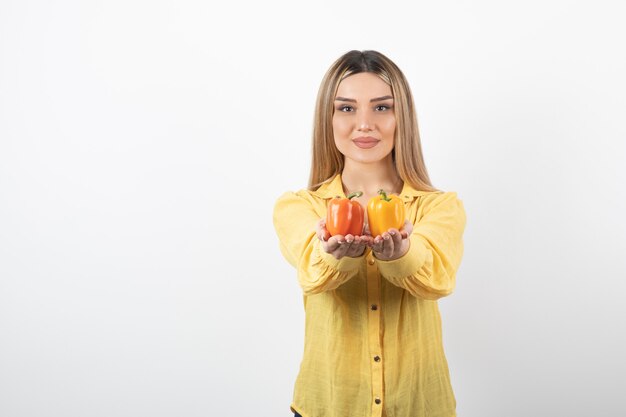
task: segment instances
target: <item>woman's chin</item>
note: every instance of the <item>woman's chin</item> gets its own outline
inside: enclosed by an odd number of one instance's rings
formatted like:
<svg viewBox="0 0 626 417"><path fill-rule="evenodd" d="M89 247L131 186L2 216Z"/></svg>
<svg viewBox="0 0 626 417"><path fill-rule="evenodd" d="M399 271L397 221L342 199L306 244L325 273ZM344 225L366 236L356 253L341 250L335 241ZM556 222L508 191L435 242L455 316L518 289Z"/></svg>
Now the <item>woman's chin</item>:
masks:
<svg viewBox="0 0 626 417"><path fill-rule="evenodd" d="M374 164L383 162L387 157L379 154L369 153L370 154L362 153L353 153L348 155L344 155L346 160L350 160L356 163L363 164Z"/></svg>

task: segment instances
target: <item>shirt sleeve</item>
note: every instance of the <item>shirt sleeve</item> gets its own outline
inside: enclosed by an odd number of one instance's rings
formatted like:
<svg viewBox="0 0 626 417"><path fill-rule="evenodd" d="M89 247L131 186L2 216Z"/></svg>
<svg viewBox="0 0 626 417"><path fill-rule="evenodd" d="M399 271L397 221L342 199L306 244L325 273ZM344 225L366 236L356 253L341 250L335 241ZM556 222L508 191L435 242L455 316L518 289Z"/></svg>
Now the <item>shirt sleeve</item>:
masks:
<svg viewBox="0 0 626 417"><path fill-rule="evenodd" d="M444 192L433 196L421 204L427 204L424 209L422 217L415 224L410 238L410 245L406 254L397 259L389 261L377 260L379 273L394 285L405 289L413 295L424 299L435 300L451 293L455 286L456 273L460 265L463 253L463 243L462 238L466 222L466 216L463 204L455 192Z"/></svg>
<svg viewBox="0 0 626 417"><path fill-rule="evenodd" d="M287 192L277 199L273 213L273 222L278 238L281 252L287 261L297 269L297 277L304 294L310 295L334 289L340 286L358 273L360 265L364 260L364 255L356 258L344 257L337 259L325 251L316 235L316 223L321 219L309 201L297 193Z"/></svg>

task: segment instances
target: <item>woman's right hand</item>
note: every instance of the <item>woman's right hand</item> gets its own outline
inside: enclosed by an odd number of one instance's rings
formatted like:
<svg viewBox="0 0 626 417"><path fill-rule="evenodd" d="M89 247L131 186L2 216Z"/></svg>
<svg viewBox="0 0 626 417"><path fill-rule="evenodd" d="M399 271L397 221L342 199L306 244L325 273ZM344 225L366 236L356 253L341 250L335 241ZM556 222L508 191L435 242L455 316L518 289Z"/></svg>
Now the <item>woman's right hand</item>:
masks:
<svg viewBox="0 0 626 417"><path fill-rule="evenodd" d="M360 236L354 236L350 234L346 235L347 236L339 235L331 236L329 231L325 228L326 220L324 219L320 219L317 224L317 237L322 243L322 248L328 253L332 255L337 259L340 259L345 256L354 257L358 257L362 255L371 242L372 238L366 235Z"/></svg>

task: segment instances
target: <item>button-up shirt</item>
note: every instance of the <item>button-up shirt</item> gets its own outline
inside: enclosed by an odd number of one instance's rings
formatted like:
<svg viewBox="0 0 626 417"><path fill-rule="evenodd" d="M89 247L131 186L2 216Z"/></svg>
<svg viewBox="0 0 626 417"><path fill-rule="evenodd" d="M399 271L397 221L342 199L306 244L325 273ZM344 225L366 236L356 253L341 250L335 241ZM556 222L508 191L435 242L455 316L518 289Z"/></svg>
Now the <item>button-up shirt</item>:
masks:
<svg viewBox="0 0 626 417"><path fill-rule="evenodd" d="M302 289L305 313L305 336L303 357L295 386L291 409L306 417L454 417L456 405L443 348L440 316L437 300L453 291L463 252L462 237L466 221L463 204L455 192L416 190L405 182L400 197L404 202L408 220L414 224L407 253L397 259L388 261L380 260L367 248L361 257L344 257L338 259L324 251L316 233L316 222L325 217L328 204L334 196L345 197L340 174L332 179L314 191L306 190L285 193L276 200L273 217L281 252L289 263L296 268L298 281Z"/></svg>

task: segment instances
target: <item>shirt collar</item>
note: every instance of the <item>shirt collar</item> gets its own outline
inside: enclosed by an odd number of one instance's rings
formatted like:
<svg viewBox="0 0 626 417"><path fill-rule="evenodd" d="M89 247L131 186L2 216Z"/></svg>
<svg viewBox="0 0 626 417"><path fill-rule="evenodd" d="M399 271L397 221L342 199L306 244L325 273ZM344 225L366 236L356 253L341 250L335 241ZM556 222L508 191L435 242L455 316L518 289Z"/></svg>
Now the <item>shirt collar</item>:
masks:
<svg viewBox="0 0 626 417"><path fill-rule="evenodd" d="M341 178L341 174L336 174L336 176L330 181L323 184L316 190L311 192L312 194L321 198L330 199L339 196L343 198L346 198L343 188ZM416 197L427 194L430 192L417 190L404 181L403 189L399 195L404 202L411 201Z"/></svg>

